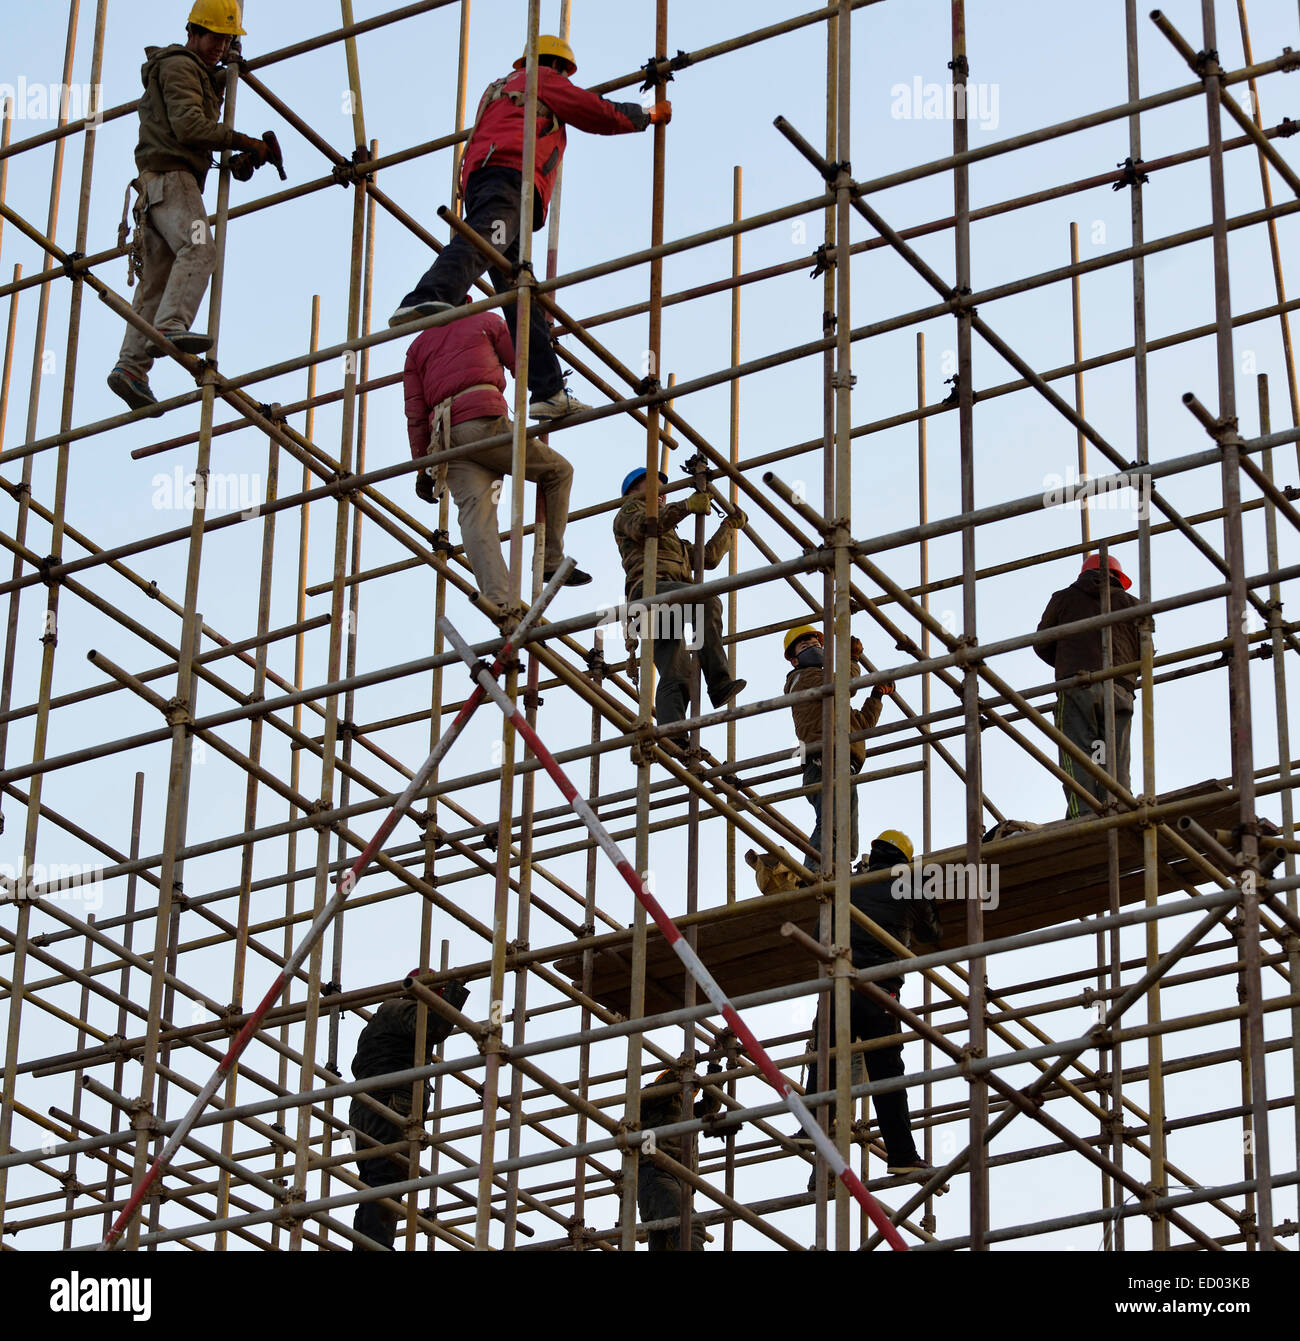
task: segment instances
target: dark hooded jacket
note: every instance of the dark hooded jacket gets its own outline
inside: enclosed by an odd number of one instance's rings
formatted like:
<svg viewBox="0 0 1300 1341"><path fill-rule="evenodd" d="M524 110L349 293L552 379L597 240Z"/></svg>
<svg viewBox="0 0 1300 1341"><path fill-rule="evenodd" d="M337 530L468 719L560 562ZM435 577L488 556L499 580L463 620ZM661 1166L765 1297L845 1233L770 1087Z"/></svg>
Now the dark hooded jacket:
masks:
<svg viewBox="0 0 1300 1341"><path fill-rule="evenodd" d="M148 47L141 75L145 91L139 103L140 135L135 153L137 169L142 172L190 171L202 191L214 152L231 148L233 132L220 124L226 74L224 67L209 68L196 53L179 44L164 48Z"/></svg>
<svg viewBox="0 0 1300 1341"><path fill-rule="evenodd" d="M851 903L861 912L910 950L914 938L929 944L937 943L942 935L934 901L923 898L895 898L890 879L865 885L855 885L851 891ZM851 947L852 961L855 968L866 968L896 960L898 954L854 921L851 928ZM905 854L892 844L877 841L872 844L867 870L874 871L909 865ZM882 980L877 984L886 990L897 992L903 980L899 977Z"/></svg>
<svg viewBox="0 0 1300 1341"><path fill-rule="evenodd" d="M684 1121L682 1088L676 1075L671 1071L664 1071L641 1093L640 1124L642 1130L675 1124ZM693 1104L693 1117L700 1118L716 1113L721 1110L721 1100L715 1095L705 1095ZM671 1135L657 1140L657 1149L680 1162L682 1158L681 1136ZM646 1092L670 1084L672 1089L659 1095ZM648 1159L639 1166L645 1171L656 1168Z"/></svg>
<svg viewBox="0 0 1300 1341"><path fill-rule="evenodd" d="M1081 671L1101 670L1103 666L1102 629L1093 629L1035 645L1037 656L1053 667L1057 680L1067 678ZM1102 611L1102 574L1099 568L1080 574L1075 582L1053 594L1038 625L1040 631L1097 615ZM1112 658L1115 665L1138 661L1140 655L1140 640L1137 620L1118 622L1112 625ZM1137 601L1113 575L1110 580L1110 601L1112 611L1133 606ZM1116 684L1133 694L1136 684L1136 676L1116 677Z"/></svg>
<svg viewBox="0 0 1300 1341"><path fill-rule="evenodd" d="M353 1077L358 1080L371 1076L406 1070L416 1065L415 1055L418 1003L415 999L402 998L384 1002L362 1030L352 1065ZM429 1009L426 1019L426 1054L422 1064L431 1063L434 1049L450 1035L455 1026ZM441 994L459 1010L468 995L459 983L449 983ZM409 1095L410 1088L408 1084L401 1089ZM426 1108L428 1087L426 1081L425 1088ZM386 1091L375 1091L376 1097Z"/></svg>

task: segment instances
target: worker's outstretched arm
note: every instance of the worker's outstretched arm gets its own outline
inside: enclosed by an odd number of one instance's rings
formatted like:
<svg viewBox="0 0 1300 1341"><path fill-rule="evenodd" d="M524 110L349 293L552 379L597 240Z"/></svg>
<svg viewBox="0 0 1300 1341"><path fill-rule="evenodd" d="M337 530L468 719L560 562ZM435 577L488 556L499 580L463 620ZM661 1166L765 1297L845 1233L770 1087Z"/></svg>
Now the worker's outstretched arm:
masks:
<svg viewBox="0 0 1300 1341"><path fill-rule="evenodd" d="M157 74L163 96L167 118L176 137L183 143L196 148L217 151L235 147L235 133L205 114L202 81L205 77L193 60L179 56L160 62Z"/></svg>
<svg viewBox="0 0 1300 1341"><path fill-rule="evenodd" d="M644 131L651 123L651 116L636 102L612 102L575 84L558 72L543 66L539 68L539 98L563 122L587 133L613 135Z"/></svg>

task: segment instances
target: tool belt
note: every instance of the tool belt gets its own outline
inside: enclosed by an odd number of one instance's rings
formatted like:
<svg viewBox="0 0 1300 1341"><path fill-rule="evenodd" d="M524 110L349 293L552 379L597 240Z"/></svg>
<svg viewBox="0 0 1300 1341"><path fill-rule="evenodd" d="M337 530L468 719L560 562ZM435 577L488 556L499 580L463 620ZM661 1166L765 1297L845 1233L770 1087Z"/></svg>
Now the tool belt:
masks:
<svg viewBox="0 0 1300 1341"><path fill-rule="evenodd" d="M493 384L474 384L437 403L430 416L430 441L428 450L430 454L445 450L452 445L452 407L456 400L470 393L486 391L501 394L500 389ZM433 498L436 503L446 490L447 463L443 461L425 468L425 473L432 482Z"/></svg>

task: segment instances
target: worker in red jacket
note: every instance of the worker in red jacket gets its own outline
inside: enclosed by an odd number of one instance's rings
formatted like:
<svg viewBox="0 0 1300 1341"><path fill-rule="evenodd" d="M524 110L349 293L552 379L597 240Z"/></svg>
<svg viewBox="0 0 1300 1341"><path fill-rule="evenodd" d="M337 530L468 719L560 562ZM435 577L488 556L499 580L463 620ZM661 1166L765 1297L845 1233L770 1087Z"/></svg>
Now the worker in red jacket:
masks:
<svg viewBox="0 0 1300 1341"><path fill-rule="evenodd" d="M405 366L405 404L411 453L416 459L448 448L511 434L511 423L504 394L506 370L514 368L514 346L505 322L498 313L489 311L465 316L446 325L427 329L410 345ZM501 482L512 466L512 446L508 437L497 445L427 468L416 475L416 492L422 499L433 504L448 487L456 503L463 545L480 590L482 608L499 622L509 598L509 578L500 547L497 507ZM573 471L567 459L537 439L527 442L525 478L537 484L546 505L545 572L548 580L564 559L564 541ZM565 585L578 586L591 582L591 576L575 568Z"/></svg>
<svg viewBox="0 0 1300 1341"><path fill-rule="evenodd" d="M461 184L466 222L514 263L518 261L524 142L525 58L515 61L515 73L493 82L484 94L462 163ZM538 99L533 228L542 228L566 145L567 124L589 133L608 135L632 133L671 119L671 103L660 102L648 113L638 103L609 101L570 82L578 67L570 45L557 37L543 35L538 40ZM393 328L462 304L472 284L486 268L497 293L514 287L513 275L490 267L474 244L457 234L389 320ZM568 392L544 317L538 311L532 321L529 348L530 416L541 421L588 409ZM516 309L513 303L504 309L512 340L515 334Z"/></svg>

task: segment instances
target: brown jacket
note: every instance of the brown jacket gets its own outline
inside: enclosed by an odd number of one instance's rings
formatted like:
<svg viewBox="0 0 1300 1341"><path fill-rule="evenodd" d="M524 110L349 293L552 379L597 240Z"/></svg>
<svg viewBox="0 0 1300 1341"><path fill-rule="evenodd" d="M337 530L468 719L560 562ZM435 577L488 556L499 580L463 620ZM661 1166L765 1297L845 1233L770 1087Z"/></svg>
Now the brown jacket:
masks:
<svg viewBox="0 0 1300 1341"><path fill-rule="evenodd" d="M139 172L191 171L202 191L214 152L230 148L233 132L219 124L224 96L225 70L209 68L196 54L180 44L164 48L148 47L141 73L145 91L139 104L140 134L135 156Z"/></svg>
<svg viewBox="0 0 1300 1341"><path fill-rule="evenodd" d="M1079 671L1100 670L1103 666L1102 630L1096 629L1037 644L1035 650L1039 657L1053 667L1057 680L1067 678ZM1101 571L1097 569L1081 574L1075 582L1053 594L1038 625L1040 631L1094 616L1101 612ZM1113 665L1137 661L1140 656L1140 639L1137 621L1112 624L1112 643ZM1112 610L1124 609L1139 603L1115 578L1110 582L1110 601ZM1134 693L1136 676L1117 677L1116 684Z"/></svg>
<svg viewBox="0 0 1300 1341"><path fill-rule="evenodd" d="M660 510L656 573L656 586L669 582L693 583L695 568L695 544L677 537L674 528L690 514L685 500L667 505ZM638 495L627 499L614 518L613 528L625 572L627 598L632 601L640 596L643 578L646 508L644 496ZM724 524L706 544L703 555L704 569L714 569L730 551L734 529Z"/></svg>
<svg viewBox="0 0 1300 1341"><path fill-rule="evenodd" d="M792 710L797 738L806 745L820 744L822 740L822 699L793 706ZM883 697L868 694L861 709L850 709L848 734L873 729L879 720L883 706ZM806 666L794 669L788 674L783 693L789 694L822 686L824 677L822 667ZM866 760L866 741L857 740L850 743L851 763L856 772Z"/></svg>

